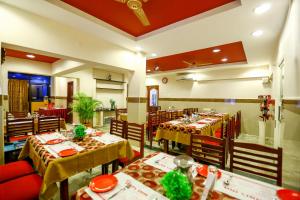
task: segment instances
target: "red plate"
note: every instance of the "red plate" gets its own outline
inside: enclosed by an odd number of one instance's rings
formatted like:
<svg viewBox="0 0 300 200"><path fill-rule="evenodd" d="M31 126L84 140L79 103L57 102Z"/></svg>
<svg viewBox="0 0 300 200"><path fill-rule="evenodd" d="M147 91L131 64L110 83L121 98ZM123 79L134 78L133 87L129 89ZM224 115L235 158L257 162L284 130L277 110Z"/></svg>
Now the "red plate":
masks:
<svg viewBox="0 0 300 200"><path fill-rule="evenodd" d="M90 185L89 183L89 188L94 192L99 193L106 192L112 190L118 183L118 181L116 177L112 175L100 175L102 176L98 176L91 180Z"/></svg>
<svg viewBox="0 0 300 200"><path fill-rule="evenodd" d="M204 177L207 177L208 173L208 166L207 165L203 165L203 166L197 168L197 170L198 174ZM219 179L221 176L221 172L219 169L217 172L217 178Z"/></svg>
<svg viewBox="0 0 300 200"><path fill-rule="evenodd" d="M104 133L100 131L98 131L94 133L96 134L94 135L98 136L102 136Z"/></svg>
<svg viewBox="0 0 300 200"><path fill-rule="evenodd" d="M51 145L58 144L64 141L63 139L53 139L46 142L47 145Z"/></svg>
<svg viewBox="0 0 300 200"><path fill-rule="evenodd" d="M281 190L277 190L277 196L282 200L300 200L300 192L287 189L279 189Z"/></svg>
<svg viewBox="0 0 300 200"><path fill-rule="evenodd" d="M66 149L59 152L58 154L60 157L64 157L71 156L77 153L77 150L73 148L69 148L71 149Z"/></svg>

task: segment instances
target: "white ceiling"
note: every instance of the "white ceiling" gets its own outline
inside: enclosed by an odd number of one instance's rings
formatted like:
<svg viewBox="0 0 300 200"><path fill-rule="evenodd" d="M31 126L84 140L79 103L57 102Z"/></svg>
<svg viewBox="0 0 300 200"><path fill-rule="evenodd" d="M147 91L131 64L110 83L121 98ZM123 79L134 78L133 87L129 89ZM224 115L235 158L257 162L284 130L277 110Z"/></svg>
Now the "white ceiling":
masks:
<svg viewBox="0 0 300 200"><path fill-rule="evenodd" d="M178 26L170 28L169 27L155 33L147 35L146 37L136 38L129 36L105 24L99 20L83 17L60 7L56 6L53 2L57 3L57 0L0 0L7 3L23 9L73 27L82 30L128 49L133 50L137 45L142 47L144 52L149 54L156 53L158 57L210 47L239 41L243 42L248 62L247 66L266 65L274 63L277 50L278 42L285 20L289 5L290 0L241 0L241 5L223 12L213 15L200 18L196 20L187 20ZM253 9L259 5L267 2L271 3L272 7L269 11L261 15L255 15ZM257 29L263 30L264 34L259 38L255 38L250 34Z"/></svg>

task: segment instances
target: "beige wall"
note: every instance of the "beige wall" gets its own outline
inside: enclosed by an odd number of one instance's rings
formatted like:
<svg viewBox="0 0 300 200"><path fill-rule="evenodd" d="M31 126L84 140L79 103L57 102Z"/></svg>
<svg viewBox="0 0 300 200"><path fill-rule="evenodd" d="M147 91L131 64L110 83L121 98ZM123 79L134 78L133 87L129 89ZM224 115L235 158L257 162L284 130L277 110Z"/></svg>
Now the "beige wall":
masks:
<svg viewBox="0 0 300 200"><path fill-rule="evenodd" d="M31 74L35 74L51 76L52 72L52 68L50 63L47 63L35 61L24 59L17 58L11 57L6 57L5 63L4 64L7 68L8 71L13 72L17 72Z"/></svg>

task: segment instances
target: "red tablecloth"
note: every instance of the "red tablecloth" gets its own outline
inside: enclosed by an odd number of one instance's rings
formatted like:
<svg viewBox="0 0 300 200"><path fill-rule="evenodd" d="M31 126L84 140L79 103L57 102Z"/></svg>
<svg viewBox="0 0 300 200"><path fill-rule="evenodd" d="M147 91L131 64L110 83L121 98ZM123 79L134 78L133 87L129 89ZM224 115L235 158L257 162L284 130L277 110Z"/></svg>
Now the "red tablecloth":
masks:
<svg viewBox="0 0 300 200"><path fill-rule="evenodd" d="M39 115L50 116L57 116L61 118L64 118L66 121L67 115L67 109L65 108L55 108L53 109L39 109Z"/></svg>

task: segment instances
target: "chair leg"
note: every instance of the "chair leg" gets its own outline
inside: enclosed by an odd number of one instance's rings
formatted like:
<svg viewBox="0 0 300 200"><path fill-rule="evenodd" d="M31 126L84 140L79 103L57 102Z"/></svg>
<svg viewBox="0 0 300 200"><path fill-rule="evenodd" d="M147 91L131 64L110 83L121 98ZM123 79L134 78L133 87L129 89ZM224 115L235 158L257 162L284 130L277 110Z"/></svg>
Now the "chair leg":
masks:
<svg viewBox="0 0 300 200"><path fill-rule="evenodd" d="M112 173L113 173L118 170L119 164L119 160L117 159L113 161L112 166Z"/></svg>
<svg viewBox="0 0 300 200"><path fill-rule="evenodd" d="M174 149L176 145L176 144L173 140L172 142L172 149Z"/></svg>

